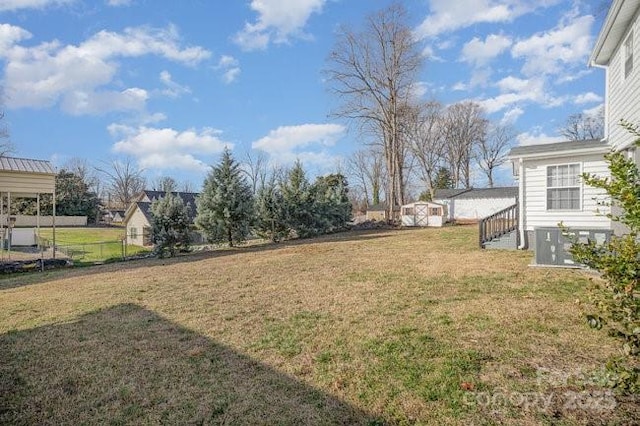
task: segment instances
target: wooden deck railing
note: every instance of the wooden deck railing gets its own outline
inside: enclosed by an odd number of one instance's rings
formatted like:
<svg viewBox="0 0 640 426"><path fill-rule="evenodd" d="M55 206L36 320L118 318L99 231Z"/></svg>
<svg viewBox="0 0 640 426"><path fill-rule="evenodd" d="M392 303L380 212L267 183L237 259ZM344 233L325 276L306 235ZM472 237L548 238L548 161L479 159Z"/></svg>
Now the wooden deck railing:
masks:
<svg viewBox="0 0 640 426"><path fill-rule="evenodd" d="M486 243L501 236L518 229L518 205L517 203L480 220L479 225L479 244L482 249ZM519 243L519 234L518 236L518 245Z"/></svg>

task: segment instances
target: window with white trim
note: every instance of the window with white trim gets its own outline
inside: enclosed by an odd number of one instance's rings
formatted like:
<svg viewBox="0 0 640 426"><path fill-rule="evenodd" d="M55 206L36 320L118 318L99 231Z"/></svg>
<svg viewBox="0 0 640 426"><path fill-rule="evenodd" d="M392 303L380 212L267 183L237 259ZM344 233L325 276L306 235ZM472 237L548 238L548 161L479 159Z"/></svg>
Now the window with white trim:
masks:
<svg viewBox="0 0 640 426"><path fill-rule="evenodd" d="M133 227L131 227L130 230L130 238L135 239L137 239L137 228Z"/></svg>
<svg viewBox="0 0 640 426"><path fill-rule="evenodd" d="M624 47L625 61L624 65L625 75L626 79L633 70L633 31L631 31L624 43Z"/></svg>
<svg viewBox="0 0 640 426"><path fill-rule="evenodd" d="M581 210L581 204L580 164L574 164L556 165L547 167L547 210Z"/></svg>

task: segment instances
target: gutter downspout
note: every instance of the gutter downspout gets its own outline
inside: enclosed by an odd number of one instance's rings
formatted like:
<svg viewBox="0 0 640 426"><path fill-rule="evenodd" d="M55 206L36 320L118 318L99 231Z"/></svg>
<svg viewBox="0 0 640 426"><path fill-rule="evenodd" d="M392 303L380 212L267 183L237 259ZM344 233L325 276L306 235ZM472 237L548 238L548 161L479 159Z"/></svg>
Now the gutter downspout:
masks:
<svg viewBox="0 0 640 426"><path fill-rule="evenodd" d="M524 160L520 157L518 166L519 168L519 180L518 211L518 225L520 236L520 243L518 247L519 250L524 250L526 246L525 225L525 183L526 185L525 178Z"/></svg>

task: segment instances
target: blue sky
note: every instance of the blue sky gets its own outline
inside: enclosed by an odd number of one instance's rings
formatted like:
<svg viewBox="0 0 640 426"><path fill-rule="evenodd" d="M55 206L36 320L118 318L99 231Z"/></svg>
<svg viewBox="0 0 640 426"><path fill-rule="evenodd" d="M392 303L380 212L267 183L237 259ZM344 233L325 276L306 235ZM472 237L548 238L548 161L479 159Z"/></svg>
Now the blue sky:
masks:
<svg viewBox="0 0 640 426"><path fill-rule="evenodd" d="M92 0L0 0L0 77L6 121L19 157L50 159L59 166L72 157L81 157L96 165L128 156L142 168L149 179L167 175L192 182L197 189L226 144L239 159L252 149L266 153L272 162L285 166L299 157L312 174L332 171L359 146L359 135L328 115L336 104L321 76L339 24L359 28L365 16L390 4L384 0ZM471 99L482 104L491 119L515 125L518 145L559 141L557 129L571 113L595 111L604 101L604 71L586 66L589 55L604 16L602 2L543 0L405 0L405 5L426 60L420 79L423 99L437 99L445 104ZM506 171L498 177L498 184L513 183Z"/></svg>

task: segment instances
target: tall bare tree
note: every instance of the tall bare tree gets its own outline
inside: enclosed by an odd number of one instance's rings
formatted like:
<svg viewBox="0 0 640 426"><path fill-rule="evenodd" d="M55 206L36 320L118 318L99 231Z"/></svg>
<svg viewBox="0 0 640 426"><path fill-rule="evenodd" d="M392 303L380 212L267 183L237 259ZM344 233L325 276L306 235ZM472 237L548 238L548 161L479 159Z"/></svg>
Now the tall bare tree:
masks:
<svg viewBox="0 0 640 426"><path fill-rule="evenodd" d="M157 191L161 191L169 193L178 191L178 183L173 177L167 176L162 176L153 180L151 186L153 190Z"/></svg>
<svg viewBox="0 0 640 426"><path fill-rule="evenodd" d="M367 204L371 201L374 205L380 203L384 185L385 173L384 159L382 153L371 146L370 148L358 150L348 159L348 166L349 174L353 179L354 185L362 192Z"/></svg>
<svg viewBox="0 0 640 426"><path fill-rule="evenodd" d="M484 114L479 104L470 101L466 101L450 105L447 109L445 116L444 127L446 143L447 143L446 155L456 187L462 185L466 188L471 188L471 163L473 156L474 148L479 142L485 138L488 121L485 119Z"/></svg>
<svg viewBox="0 0 640 426"><path fill-rule="evenodd" d="M247 151L245 155L245 160L241 165L241 169L248 178L252 189L252 194L256 195L258 190L266 183L268 172L267 168L268 166L268 162L266 154L260 150L253 153L251 151Z"/></svg>
<svg viewBox="0 0 640 426"><path fill-rule="evenodd" d="M579 113L573 114L568 117L564 126L558 130L561 135L569 140L575 141L595 139L602 139L604 136L604 107L600 107L595 114Z"/></svg>
<svg viewBox="0 0 640 426"><path fill-rule="evenodd" d="M446 148L444 134L444 113L442 105L436 101L431 101L426 103L417 105L413 108L406 123L406 133L412 155L418 166L418 171L420 178L426 185L430 193L432 200L435 195L436 184L439 170L442 166Z"/></svg>
<svg viewBox="0 0 640 426"><path fill-rule="evenodd" d="M2 123L4 118L4 112L0 110L0 157L2 157L15 152L15 147L9 139L9 133L7 127Z"/></svg>
<svg viewBox="0 0 640 426"><path fill-rule="evenodd" d="M333 112L335 116L355 120L361 128L379 136L379 144L384 155L387 174L386 195L390 218L394 207L403 204L405 178L403 174L405 163L403 144L404 140L401 130L401 116L403 107L410 102L416 82L417 75L423 62L423 57L412 33L404 7L399 3L395 3L387 8L367 18L363 29L360 33L342 26L338 31L336 43L328 58L329 69L325 71L332 91L339 99L342 105Z"/></svg>
<svg viewBox="0 0 640 426"><path fill-rule="evenodd" d="M516 136L516 131L511 125L494 124L489 127L486 137L481 139L477 146L477 155L478 165L487 177L488 181L488 185L491 189L494 185L494 178L493 174L495 169L501 166L506 160L509 147L511 146Z"/></svg>
<svg viewBox="0 0 640 426"><path fill-rule="evenodd" d="M136 195L143 191L146 182L142 174L142 170L138 169L129 157L121 161L115 160L108 164L103 168L95 169L107 176L108 187L112 197L119 203L122 208L127 208L134 199Z"/></svg>

